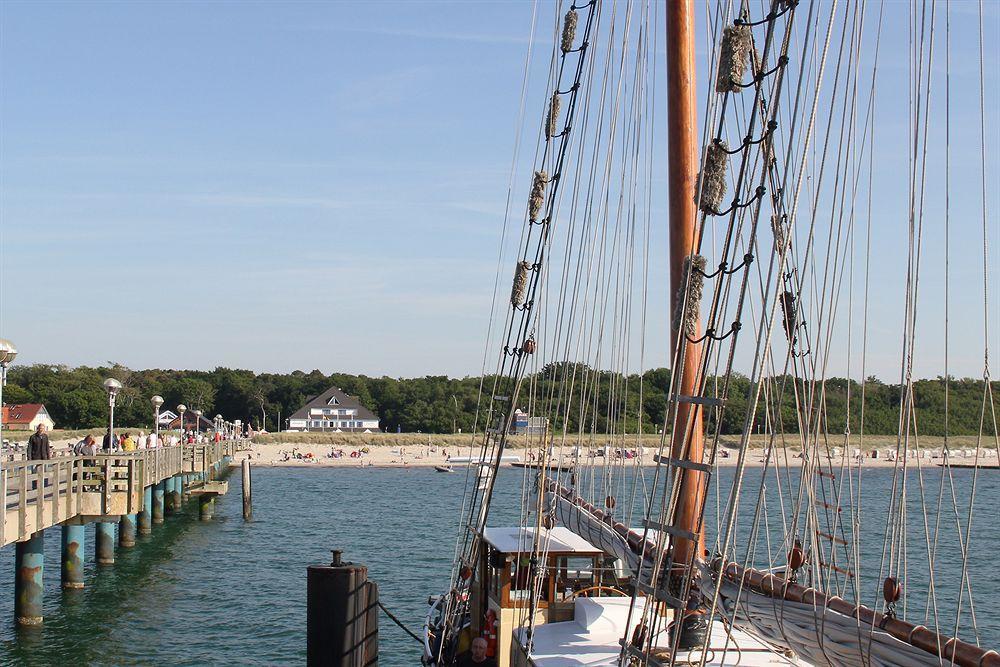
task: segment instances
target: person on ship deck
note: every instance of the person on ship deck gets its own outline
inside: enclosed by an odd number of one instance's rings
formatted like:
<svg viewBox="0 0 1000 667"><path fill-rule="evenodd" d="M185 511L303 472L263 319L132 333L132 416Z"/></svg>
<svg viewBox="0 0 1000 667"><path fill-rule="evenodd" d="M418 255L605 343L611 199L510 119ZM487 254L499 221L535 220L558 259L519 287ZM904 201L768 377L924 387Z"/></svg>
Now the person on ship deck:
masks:
<svg viewBox="0 0 1000 667"><path fill-rule="evenodd" d="M488 642L482 637L477 637L472 641L470 650L458 657L457 667L498 667L495 658L487 656Z"/></svg>

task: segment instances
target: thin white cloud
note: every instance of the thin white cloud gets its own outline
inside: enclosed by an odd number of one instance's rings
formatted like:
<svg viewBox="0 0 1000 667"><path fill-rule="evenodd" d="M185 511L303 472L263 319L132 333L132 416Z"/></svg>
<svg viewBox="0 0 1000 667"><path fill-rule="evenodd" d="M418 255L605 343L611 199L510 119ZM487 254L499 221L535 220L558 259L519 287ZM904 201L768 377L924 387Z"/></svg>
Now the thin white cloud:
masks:
<svg viewBox="0 0 1000 667"><path fill-rule="evenodd" d="M525 36L519 36L483 33L457 32L444 32L413 29L359 27L332 26L325 25L298 25L294 29L310 31L340 32L410 38L416 39L442 41L455 41L479 43L504 44L527 44L530 40ZM536 44L544 43L536 39Z"/></svg>

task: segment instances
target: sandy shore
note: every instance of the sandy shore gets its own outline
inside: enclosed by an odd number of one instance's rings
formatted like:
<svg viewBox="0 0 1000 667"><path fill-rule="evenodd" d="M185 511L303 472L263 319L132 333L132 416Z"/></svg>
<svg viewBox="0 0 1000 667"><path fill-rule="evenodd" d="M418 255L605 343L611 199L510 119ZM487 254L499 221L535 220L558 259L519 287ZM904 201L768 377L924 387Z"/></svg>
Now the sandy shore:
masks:
<svg viewBox="0 0 1000 667"><path fill-rule="evenodd" d="M254 465L274 467L411 467L452 466L460 470L468 463L451 463L451 457L468 457L479 453L470 451L468 436L440 436L394 435L358 436L337 434L331 442L315 442L312 434L283 433L264 437L265 443L253 443L250 450L236 454L234 466L249 454ZM864 468L891 467L896 464L886 456L895 446L895 436L871 436L868 442L878 447L880 458L872 458L868 450L863 459ZM941 438L924 438L922 457L918 459L911 454L909 465L936 469L943 461L941 454ZM974 437L960 436L952 439L953 465L970 466L975 462ZM58 431L50 441L58 455L66 455L79 438L78 433L68 438ZM777 449L773 455L778 457L780 465L799 466L803 461L795 449ZM521 462L533 462L537 449L524 447L522 443L507 448L507 456L517 456ZM752 449L747 458L747 466L764 466L765 452L761 442L751 441ZM649 437L637 462L641 465L654 465L655 439ZM997 451L983 449L979 462L982 467L998 467ZM717 459L721 466L732 466L737 464L736 450L724 449L729 456ZM604 457L585 456L580 460L583 465L604 465ZM833 467L839 467L844 460L844 448L838 448L832 461ZM562 465L570 465L572 461L569 446L564 451ZM626 459L626 465L636 465L636 459ZM595 451L595 447L584 447L582 452ZM303 440L299 443L293 439L297 435ZM857 465L852 458L847 464Z"/></svg>
<svg viewBox="0 0 1000 667"><path fill-rule="evenodd" d="M322 445L307 443L255 444L250 451L238 453L232 465L239 465L241 460L249 455L254 466L301 467L420 467L453 465L456 469L464 467L468 463L451 463L451 457L469 457L469 447L408 446L404 447L378 446L351 449L334 445ZM779 462L784 465L800 466L803 460L793 452L778 451ZM895 462L882 458L874 459L867 455L862 462L864 467L892 467ZM752 450L746 465L761 466L765 462L764 450ZM934 457L928 452L918 461L921 466L936 467L944 461L940 456ZM528 450L513 447L505 455L519 457L521 462L530 462ZM653 448L647 448L637 461L641 465L654 465ZM993 466L997 464L996 452L991 456L983 454L979 464ZM975 457L954 456L951 463L971 465ZM719 458L719 465L736 465L737 459L734 451L728 458ZM604 464L604 457L590 457L582 459L581 464ZM839 466L843 458L842 454L833 461L834 465ZM571 462L567 453L561 465L567 465ZM626 459L626 465L635 465L635 459ZM911 465L917 466L917 459L912 459ZM334 452L340 456L331 456Z"/></svg>

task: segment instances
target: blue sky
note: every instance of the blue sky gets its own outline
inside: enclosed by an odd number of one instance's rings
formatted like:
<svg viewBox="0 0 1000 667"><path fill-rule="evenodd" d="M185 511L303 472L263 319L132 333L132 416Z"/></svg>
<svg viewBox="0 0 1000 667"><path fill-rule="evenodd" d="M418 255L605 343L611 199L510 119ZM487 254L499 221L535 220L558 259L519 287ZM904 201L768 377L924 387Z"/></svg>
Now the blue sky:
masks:
<svg viewBox="0 0 1000 667"><path fill-rule="evenodd" d="M296 369L399 375L476 374L480 369L531 17L528 3L167 3L4 3L0 7L0 333L16 342L24 362L92 364L113 360L134 367L211 368L222 365L280 372ZM978 324L956 335L956 374L981 373L981 315ZM987 24L991 149L997 147L997 13L991 4ZM884 342L873 343L873 372L891 379L898 374L898 338L889 321ZM905 35L889 40L887 60L905 66ZM874 282L898 284L898 263L875 267ZM905 107L883 112L906 130ZM941 317L929 286L928 322ZM901 294L894 287L884 296L889 313ZM938 363L929 358L918 374L935 376ZM978 72L966 61L963 84ZM997 238L996 194L990 218ZM975 35L962 27L966 51ZM996 160L989 178L996 193ZM927 346L940 345L931 329ZM975 6L956 2L957 13Z"/></svg>

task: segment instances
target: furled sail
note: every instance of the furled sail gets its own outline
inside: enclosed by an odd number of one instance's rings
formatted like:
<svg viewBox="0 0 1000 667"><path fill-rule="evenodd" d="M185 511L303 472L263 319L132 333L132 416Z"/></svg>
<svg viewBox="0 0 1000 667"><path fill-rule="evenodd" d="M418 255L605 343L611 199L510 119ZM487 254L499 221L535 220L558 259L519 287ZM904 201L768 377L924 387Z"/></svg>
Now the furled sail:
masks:
<svg viewBox="0 0 1000 667"><path fill-rule="evenodd" d="M602 511L579 497L574 497L573 493L553 480L547 479L544 482L553 499L552 509L557 522L579 535L608 554L621 560L633 575L639 575L641 557L645 554L648 569L650 555L654 553L655 545L646 541L644 550L642 536L620 523L616 523Z"/></svg>

